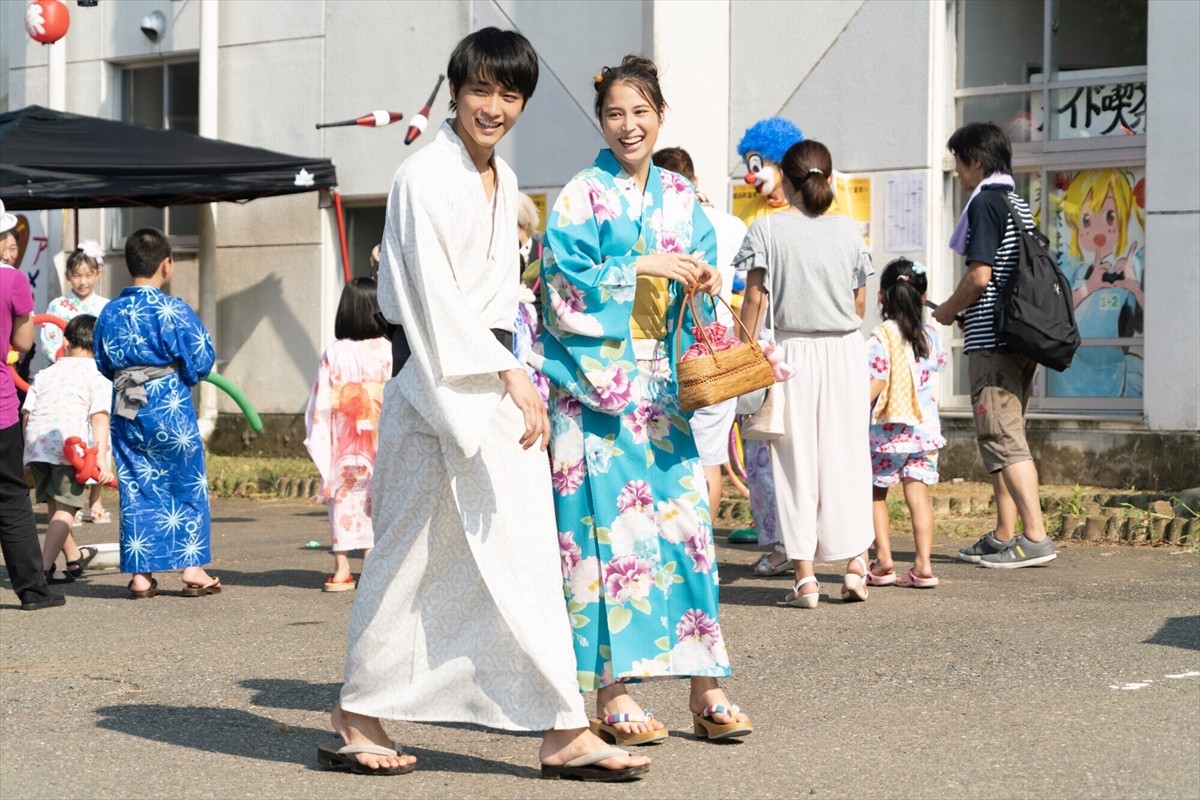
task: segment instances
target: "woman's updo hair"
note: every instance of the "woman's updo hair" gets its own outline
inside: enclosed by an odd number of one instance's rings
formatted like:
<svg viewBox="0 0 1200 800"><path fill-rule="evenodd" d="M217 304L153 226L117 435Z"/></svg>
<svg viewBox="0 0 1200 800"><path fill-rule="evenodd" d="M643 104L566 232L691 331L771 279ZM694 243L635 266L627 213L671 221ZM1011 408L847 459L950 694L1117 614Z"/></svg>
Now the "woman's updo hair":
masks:
<svg viewBox="0 0 1200 800"><path fill-rule="evenodd" d="M818 216L825 213L832 203L834 198L833 190L828 181L833 171L831 154L825 146L817 141L809 139L792 145L786 152L780 164L781 170L803 201L804 208L808 213Z"/></svg>
<svg viewBox="0 0 1200 800"><path fill-rule="evenodd" d="M633 87L660 115L666 110L667 106L660 87L657 68L653 61L641 56L631 54L625 56L618 67L603 67L594 79L595 95L594 108L597 119L602 121L603 109L609 90L617 83L626 83Z"/></svg>

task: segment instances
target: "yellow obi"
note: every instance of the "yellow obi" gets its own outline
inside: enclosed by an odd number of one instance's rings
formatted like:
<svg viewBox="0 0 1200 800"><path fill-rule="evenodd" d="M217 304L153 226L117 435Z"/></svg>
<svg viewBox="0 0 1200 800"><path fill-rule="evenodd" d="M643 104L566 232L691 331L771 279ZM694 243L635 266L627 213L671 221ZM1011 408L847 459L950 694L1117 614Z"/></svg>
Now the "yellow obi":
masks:
<svg viewBox="0 0 1200 800"><path fill-rule="evenodd" d="M666 315L669 303L669 279L664 277L638 276L630 324L632 337L636 339L665 339L667 335L666 324Z"/></svg>

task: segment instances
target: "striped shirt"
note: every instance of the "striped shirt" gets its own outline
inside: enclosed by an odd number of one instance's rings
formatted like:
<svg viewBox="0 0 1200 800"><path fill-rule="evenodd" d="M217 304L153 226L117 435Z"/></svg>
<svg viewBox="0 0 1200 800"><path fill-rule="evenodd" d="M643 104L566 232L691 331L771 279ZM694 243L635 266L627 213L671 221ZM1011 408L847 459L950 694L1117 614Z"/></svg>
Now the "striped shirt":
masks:
<svg viewBox="0 0 1200 800"><path fill-rule="evenodd" d="M999 294L1019 260L1019 235L1002 194L1006 187L997 185L984 187L967 208L968 226L966 263L979 262L990 265L992 270L989 282L980 298L964 311L964 354L977 350L994 349L1004 345L996 339L994 311ZM1032 228L1034 223L1028 204L1016 192L1008 191L1008 198L1019 211L1023 228Z"/></svg>

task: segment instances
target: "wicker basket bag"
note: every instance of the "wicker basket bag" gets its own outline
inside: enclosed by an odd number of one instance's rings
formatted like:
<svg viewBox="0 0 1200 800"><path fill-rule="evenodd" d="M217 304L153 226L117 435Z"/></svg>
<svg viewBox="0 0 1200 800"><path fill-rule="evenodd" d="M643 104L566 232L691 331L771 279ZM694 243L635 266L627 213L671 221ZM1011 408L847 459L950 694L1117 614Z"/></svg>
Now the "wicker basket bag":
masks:
<svg viewBox="0 0 1200 800"><path fill-rule="evenodd" d="M761 348L730 309L736 324L741 328L748 340L728 350L715 351L696 313L694 302L695 289L687 293L687 302L708 353L686 360L680 359L680 343L684 313L679 313L676 332L677 378L680 407L685 412L694 411L755 390L770 386L774 383L773 371ZM729 306L722 298L716 295L713 299Z"/></svg>

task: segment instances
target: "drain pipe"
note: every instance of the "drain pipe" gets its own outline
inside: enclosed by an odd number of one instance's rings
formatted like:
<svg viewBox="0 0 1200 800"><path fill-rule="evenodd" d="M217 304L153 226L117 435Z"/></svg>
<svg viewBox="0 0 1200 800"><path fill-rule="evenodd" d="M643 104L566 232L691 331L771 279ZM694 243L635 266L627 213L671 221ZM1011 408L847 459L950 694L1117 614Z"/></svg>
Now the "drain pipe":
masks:
<svg viewBox="0 0 1200 800"><path fill-rule="evenodd" d="M219 12L218 0L200 0L199 85L199 135L213 139L218 138L218 78ZM200 207L198 232L199 244L199 317L212 336L214 348L220 353L217 326L216 282L217 278L217 203L210 203ZM215 428L218 416L217 387L205 380L199 386L198 426L202 441L208 442Z"/></svg>

